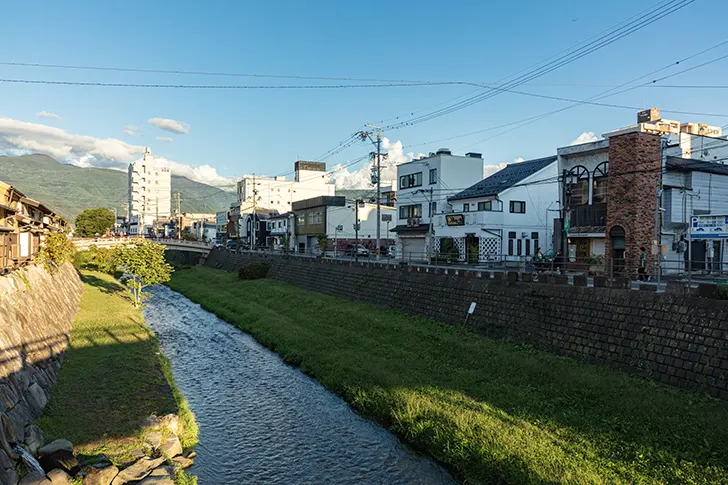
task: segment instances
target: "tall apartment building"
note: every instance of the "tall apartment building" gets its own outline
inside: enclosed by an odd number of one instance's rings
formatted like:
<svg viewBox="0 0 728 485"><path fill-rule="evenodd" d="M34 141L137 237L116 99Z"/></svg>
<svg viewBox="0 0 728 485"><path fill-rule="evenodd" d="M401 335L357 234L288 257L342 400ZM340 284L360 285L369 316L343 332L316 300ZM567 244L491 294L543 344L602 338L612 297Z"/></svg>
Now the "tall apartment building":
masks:
<svg viewBox="0 0 728 485"><path fill-rule="evenodd" d="M150 148L146 147L142 159L130 163L128 170L128 186L129 220L137 220L137 232L141 232L153 225L156 219L168 219L171 215L171 169L163 163L154 160Z"/></svg>
<svg viewBox="0 0 728 485"><path fill-rule="evenodd" d="M291 211L293 202L309 199L320 196L335 196L335 185L329 179L324 162L296 161L294 166L295 172L294 180L279 176L271 178L250 176L244 178L237 183L238 202L240 206L240 214L253 212L253 207L268 209L268 212L281 214Z"/></svg>

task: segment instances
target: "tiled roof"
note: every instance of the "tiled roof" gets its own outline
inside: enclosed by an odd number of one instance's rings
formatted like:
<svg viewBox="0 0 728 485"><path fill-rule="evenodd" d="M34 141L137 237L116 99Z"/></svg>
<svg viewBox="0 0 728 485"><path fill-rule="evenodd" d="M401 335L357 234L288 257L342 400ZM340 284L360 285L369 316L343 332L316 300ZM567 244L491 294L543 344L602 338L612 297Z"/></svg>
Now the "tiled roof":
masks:
<svg viewBox="0 0 728 485"><path fill-rule="evenodd" d="M501 170L468 188L448 199L455 200L497 195L551 164L556 162L557 156L552 156L518 163L511 163Z"/></svg>

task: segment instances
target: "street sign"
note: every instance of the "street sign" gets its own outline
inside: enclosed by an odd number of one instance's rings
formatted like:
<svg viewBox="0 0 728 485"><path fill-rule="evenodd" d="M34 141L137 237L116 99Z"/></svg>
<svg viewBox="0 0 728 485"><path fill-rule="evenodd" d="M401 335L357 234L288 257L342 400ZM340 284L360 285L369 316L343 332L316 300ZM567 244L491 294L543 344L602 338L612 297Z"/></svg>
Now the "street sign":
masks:
<svg viewBox="0 0 728 485"><path fill-rule="evenodd" d="M571 211L566 210L565 212L564 210L564 226L563 228L566 235L568 236L571 226Z"/></svg>
<svg viewBox="0 0 728 485"><path fill-rule="evenodd" d="M382 221L385 222L391 222L392 220L392 215L390 214L382 214Z"/></svg>
<svg viewBox="0 0 728 485"><path fill-rule="evenodd" d="M690 235L691 239L728 239L728 215L699 215L697 216L691 216L690 231Z"/></svg>

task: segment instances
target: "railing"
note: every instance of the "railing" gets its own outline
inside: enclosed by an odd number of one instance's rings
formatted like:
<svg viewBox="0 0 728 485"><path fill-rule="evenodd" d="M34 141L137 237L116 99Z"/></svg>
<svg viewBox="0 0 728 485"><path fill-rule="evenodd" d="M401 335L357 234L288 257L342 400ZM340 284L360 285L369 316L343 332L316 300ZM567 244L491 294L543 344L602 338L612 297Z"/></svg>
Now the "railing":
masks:
<svg viewBox="0 0 728 485"><path fill-rule="evenodd" d="M149 236L115 236L113 237L83 238L75 238L71 241L80 249L86 249L92 245L103 246L109 246L122 244L137 241L141 239L149 240L155 242L169 246L180 246L203 250L210 250L214 244L200 241L190 241L182 239L170 238L156 238Z"/></svg>
<svg viewBox="0 0 728 485"><path fill-rule="evenodd" d="M406 265L436 268L500 272L511 272L567 276L571 278L577 276L594 277L624 278L639 283L653 284L658 281L673 280L728 284L728 262L718 262L693 261L693 270L688 272L686 260L658 259L649 255L646 264L638 258L614 259L606 263L599 260L591 261L564 261L559 257L547 257L541 261L534 261L533 256L515 256L495 254L489 255L486 260L468 262L455 255L435 254L429 257L421 252L413 252L395 255L380 255L379 260L374 253L356 255L349 252L340 252L326 251L323 255L319 250L290 251L267 249L249 250L245 249L231 250L220 247L212 249L234 253L285 255L293 257L349 261L395 265Z"/></svg>
<svg viewBox="0 0 728 485"><path fill-rule="evenodd" d="M605 204L594 204L592 205L583 205L570 208L571 214L571 218L570 222L572 227L589 226L606 226L607 209Z"/></svg>

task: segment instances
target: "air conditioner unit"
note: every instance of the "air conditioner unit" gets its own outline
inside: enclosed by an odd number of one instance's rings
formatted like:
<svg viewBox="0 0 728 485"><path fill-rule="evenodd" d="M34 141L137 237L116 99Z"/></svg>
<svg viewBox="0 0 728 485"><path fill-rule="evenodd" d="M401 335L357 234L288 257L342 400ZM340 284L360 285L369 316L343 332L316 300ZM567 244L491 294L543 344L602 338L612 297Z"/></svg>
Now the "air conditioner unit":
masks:
<svg viewBox="0 0 728 485"><path fill-rule="evenodd" d="M419 218L411 218L407 220L407 226L410 227L417 227L420 225L421 219Z"/></svg>

